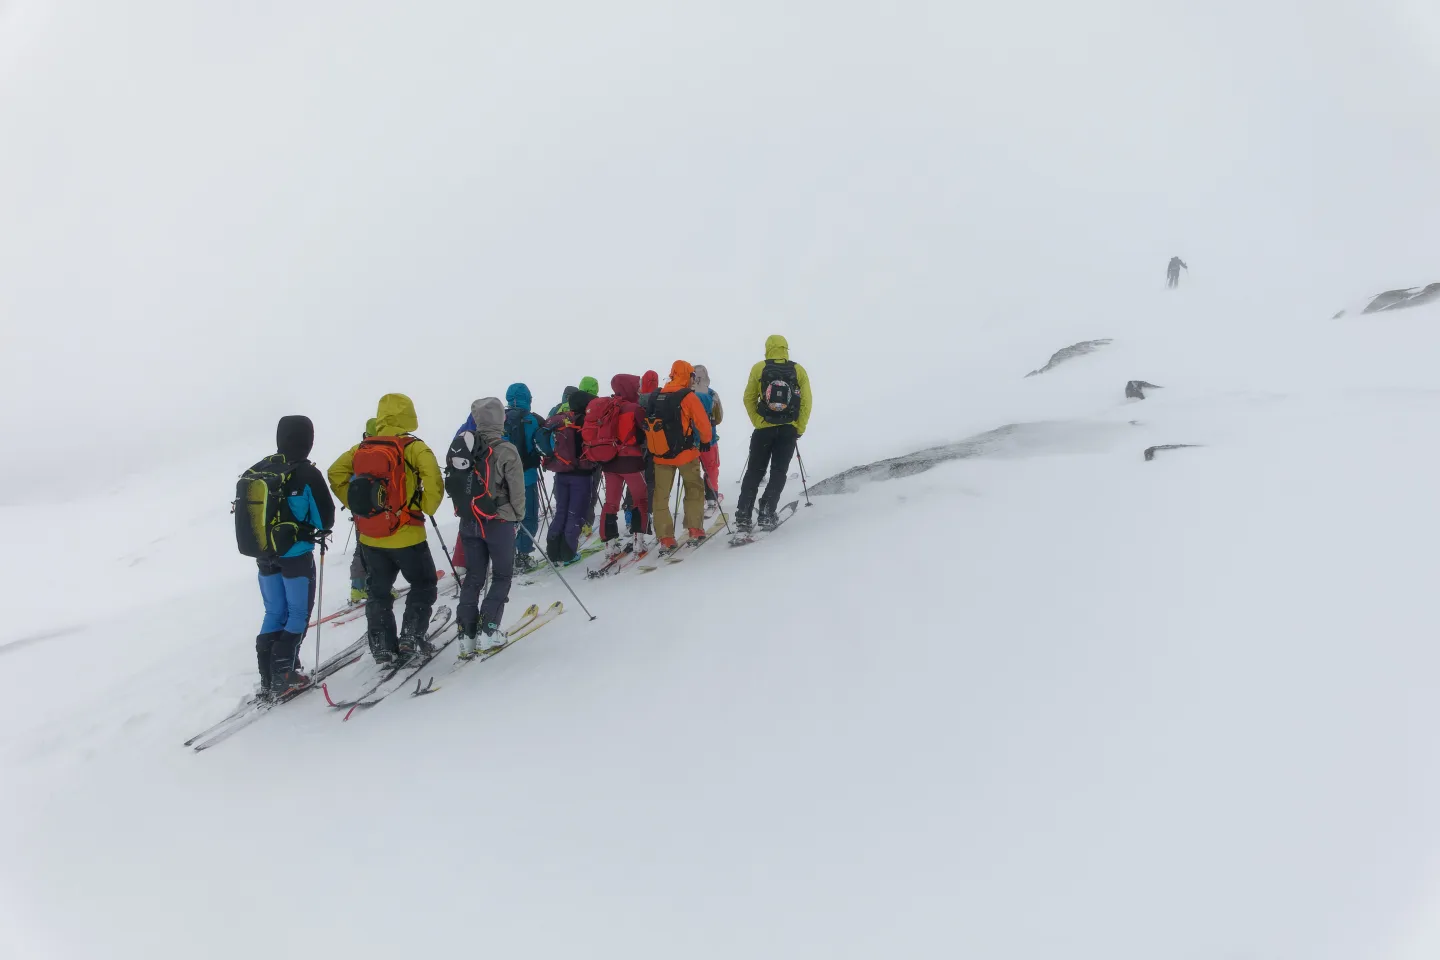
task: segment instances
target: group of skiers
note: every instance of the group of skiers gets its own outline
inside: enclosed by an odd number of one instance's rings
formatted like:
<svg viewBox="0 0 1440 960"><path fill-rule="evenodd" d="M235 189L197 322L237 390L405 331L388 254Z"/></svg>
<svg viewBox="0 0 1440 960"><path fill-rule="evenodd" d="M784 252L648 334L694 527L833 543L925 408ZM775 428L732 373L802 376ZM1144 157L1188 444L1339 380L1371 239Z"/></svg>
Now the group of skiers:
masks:
<svg viewBox="0 0 1440 960"><path fill-rule="evenodd" d="M316 569L313 552L334 530L335 506L330 491L351 511L359 544L351 570L352 602L364 599L369 649L378 663L398 664L428 652L425 635L438 594L438 578L425 527L448 496L461 523L453 564L463 574L457 616L462 659L505 644L499 627L515 572L534 569L545 473L551 474L551 511L542 562L562 566L582 560L581 538L593 528L599 504L599 535L609 559L657 546L663 555L680 547L669 498L678 481L683 490L680 520L692 545L704 539L706 506L720 507L718 433L724 408L705 367L677 359L663 387L657 373L613 375L606 397L593 377L582 378L544 418L532 410L532 392L523 382L510 385L504 398L476 399L440 461L415 432L419 425L412 400L402 394L384 395L360 442L333 461L324 480L308 458L315 437L307 416L284 416L277 427L277 451L241 475L234 504L239 551L256 559L265 614L256 646L262 696L280 697L311 682L300 668L299 650L314 605ZM734 519L741 532L751 531L758 501L758 525L773 526L796 442L808 427L812 398L807 370L790 360L787 340L778 334L767 339L764 359L752 367L742 399L754 428ZM402 575L409 585L399 626L394 613L395 582Z"/></svg>

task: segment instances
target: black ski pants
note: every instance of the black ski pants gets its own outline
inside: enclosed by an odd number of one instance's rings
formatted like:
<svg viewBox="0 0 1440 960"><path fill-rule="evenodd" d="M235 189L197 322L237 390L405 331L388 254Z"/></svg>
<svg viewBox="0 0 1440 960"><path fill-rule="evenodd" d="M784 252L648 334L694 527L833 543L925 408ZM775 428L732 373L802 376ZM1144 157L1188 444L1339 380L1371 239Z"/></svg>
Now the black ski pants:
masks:
<svg viewBox="0 0 1440 960"><path fill-rule="evenodd" d="M438 578L428 542L423 542L402 548L381 548L362 544L367 575L367 591L366 616L372 650L379 644L392 653L398 651L398 640L392 592L397 576L403 575L410 586L406 599L402 629L424 635L438 592Z"/></svg>
<svg viewBox="0 0 1440 960"><path fill-rule="evenodd" d="M760 498L760 512L762 516L773 514L776 510L785 485L789 466L796 449L798 435L794 424L784 424L776 426L756 429L751 438L748 458L736 514L739 519L748 521L751 517L760 483L768 468L769 476L764 493Z"/></svg>
<svg viewBox="0 0 1440 960"><path fill-rule="evenodd" d="M499 624L508 600L513 578L518 523L497 519L480 522L467 518L462 518L459 534L464 545L467 568L457 607L457 619L462 631L467 631L476 625ZM491 574L489 590L485 594L483 605L479 601L486 580L487 568Z"/></svg>

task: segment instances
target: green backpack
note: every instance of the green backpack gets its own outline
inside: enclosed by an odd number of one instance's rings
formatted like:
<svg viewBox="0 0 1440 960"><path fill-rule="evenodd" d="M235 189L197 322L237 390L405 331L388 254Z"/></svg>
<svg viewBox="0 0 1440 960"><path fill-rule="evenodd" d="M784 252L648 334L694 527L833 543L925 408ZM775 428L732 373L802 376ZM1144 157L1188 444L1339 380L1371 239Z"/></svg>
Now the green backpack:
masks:
<svg viewBox="0 0 1440 960"><path fill-rule="evenodd" d="M242 555L255 558L272 559L285 553L299 541L300 527L290 512L284 489L297 465L288 463L282 454L273 454L257 463L241 475L236 485L236 498L232 504L238 550Z"/></svg>

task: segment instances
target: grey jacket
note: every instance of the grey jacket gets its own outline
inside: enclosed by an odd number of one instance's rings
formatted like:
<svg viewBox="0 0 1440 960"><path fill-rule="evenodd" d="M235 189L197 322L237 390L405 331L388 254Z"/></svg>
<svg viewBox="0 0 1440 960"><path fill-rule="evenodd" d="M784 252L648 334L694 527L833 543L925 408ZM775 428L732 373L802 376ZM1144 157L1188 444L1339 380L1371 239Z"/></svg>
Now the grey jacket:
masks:
<svg viewBox="0 0 1440 960"><path fill-rule="evenodd" d="M504 429L505 408L501 400L492 397L473 401L471 413L481 443L492 447L490 490L498 504L496 514L499 519L518 523L524 518L526 505L523 467L518 450L505 438ZM473 450L475 445L472 437L466 444Z"/></svg>

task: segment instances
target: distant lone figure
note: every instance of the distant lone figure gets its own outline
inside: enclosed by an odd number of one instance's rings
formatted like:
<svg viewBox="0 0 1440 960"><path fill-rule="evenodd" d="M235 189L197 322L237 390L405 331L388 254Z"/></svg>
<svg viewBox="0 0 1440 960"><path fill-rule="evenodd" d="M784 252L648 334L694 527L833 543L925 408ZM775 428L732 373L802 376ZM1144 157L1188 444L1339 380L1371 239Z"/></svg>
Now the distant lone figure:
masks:
<svg viewBox="0 0 1440 960"><path fill-rule="evenodd" d="M1188 271L1188 265L1177 256L1174 256L1169 262L1167 269L1167 288L1174 288L1178 287L1180 272L1182 268Z"/></svg>

